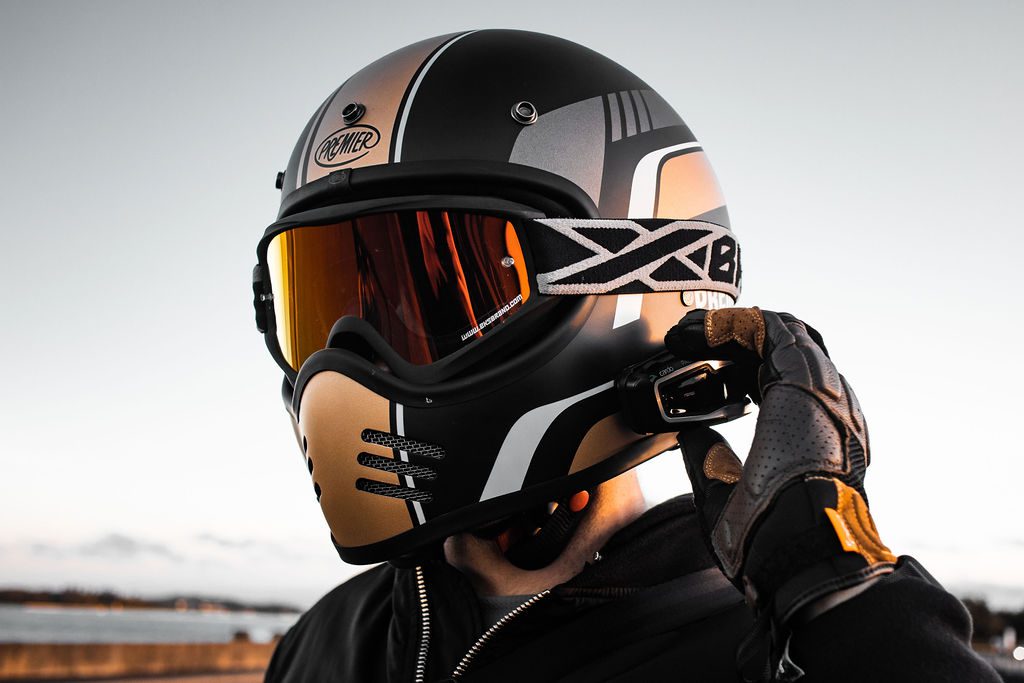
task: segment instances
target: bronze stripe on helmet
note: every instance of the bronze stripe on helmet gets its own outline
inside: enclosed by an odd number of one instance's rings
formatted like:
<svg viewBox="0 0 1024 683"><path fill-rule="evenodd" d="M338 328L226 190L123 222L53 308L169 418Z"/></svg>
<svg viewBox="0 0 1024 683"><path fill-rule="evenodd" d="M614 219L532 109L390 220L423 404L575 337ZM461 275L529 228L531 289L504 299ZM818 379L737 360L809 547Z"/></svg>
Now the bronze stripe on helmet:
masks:
<svg viewBox="0 0 1024 683"><path fill-rule="evenodd" d="M369 68L363 69L348 80L330 102L312 136L312 141L304 166L299 169L301 184L312 182L340 168L354 168L388 163L395 130L399 120L401 106L410 85L421 67L439 47L451 39L451 34L418 42L398 50L382 58ZM348 124L342 119L342 110L352 102L365 105L365 113L358 121Z"/></svg>

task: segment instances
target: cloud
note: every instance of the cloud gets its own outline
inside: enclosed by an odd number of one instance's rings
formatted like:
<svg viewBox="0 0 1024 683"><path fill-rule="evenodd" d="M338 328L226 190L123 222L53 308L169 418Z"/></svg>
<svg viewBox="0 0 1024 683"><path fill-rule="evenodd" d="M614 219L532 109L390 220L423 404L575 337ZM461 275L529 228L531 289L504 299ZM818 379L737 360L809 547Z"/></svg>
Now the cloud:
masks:
<svg viewBox="0 0 1024 683"><path fill-rule="evenodd" d="M201 533L196 536L197 540L223 548L235 550L253 548L261 543L253 539L232 539L209 533Z"/></svg>
<svg viewBox="0 0 1024 683"><path fill-rule="evenodd" d="M72 562L81 567L83 562L91 566L130 566L145 562L162 562L172 566L172 571L199 570L213 572L231 571L235 568L256 562L265 567L281 563L301 562L320 557L310 550L310 539L296 539L286 542L241 535L232 538L229 534L206 531L166 544L160 539L113 532L77 541L62 542L51 539L26 538L19 542L18 547L38 564L49 567Z"/></svg>
<svg viewBox="0 0 1024 683"><path fill-rule="evenodd" d="M124 560L145 556L154 556L174 562L181 562L183 558L164 544L140 540L120 533L109 533L92 541L63 547L46 542L32 542L27 545L31 553L38 556L54 558L76 555L86 557Z"/></svg>
<svg viewBox="0 0 1024 683"><path fill-rule="evenodd" d="M39 542L33 542L29 544L29 549L32 554L47 557L63 557L66 553L60 548L51 544Z"/></svg>
<svg viewBox="0 0 1024 683"><path fill-rule="evenodd" d="M308 557L308 553L300 552L297 548L289 547L284 544L272 541L249 538L230 538L212 533L206 532L194 536L196 540L202 543L214 546L220 549L233 552L246 552L261 553L272 556L278 559L291 560L296 560Z"/></svg>
<svg viewBox="0 0 1024 683"><path fill-rule="evenodd" d="M110 533L91 543L82 544L78 549L80 553L87 556L109 557L124 559L145 555L153 555L173 561L181 561L181 557L175 553L166 545L159 543L141 541L122 534Z"/></svg>

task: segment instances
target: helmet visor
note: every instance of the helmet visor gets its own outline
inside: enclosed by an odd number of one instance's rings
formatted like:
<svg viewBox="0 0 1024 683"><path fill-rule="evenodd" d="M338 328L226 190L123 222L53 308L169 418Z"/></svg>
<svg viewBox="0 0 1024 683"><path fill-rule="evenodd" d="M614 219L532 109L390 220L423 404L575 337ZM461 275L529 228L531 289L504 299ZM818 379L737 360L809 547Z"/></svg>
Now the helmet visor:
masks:
<svg viewBox="0 0 1024 683"><path fill-rule="evenodd" d="M274 236L267 245L266 260L273 298L277 340L283 360L295 371L313 353L325 347L336 320L353 315L369 323L402 359L417 365L431 364L453 353L492 330L520 311L530 295L529 279L519 235L512 218L454 210L403 210L359 216L324 225L293 227Z"/></svg>

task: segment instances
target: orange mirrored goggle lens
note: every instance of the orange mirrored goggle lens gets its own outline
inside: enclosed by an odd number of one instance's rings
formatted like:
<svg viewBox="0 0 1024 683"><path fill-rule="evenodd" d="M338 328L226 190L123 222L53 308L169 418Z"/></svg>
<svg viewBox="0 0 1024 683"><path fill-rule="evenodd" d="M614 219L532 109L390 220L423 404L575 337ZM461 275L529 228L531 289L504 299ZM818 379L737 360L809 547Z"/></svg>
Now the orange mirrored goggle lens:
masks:
<svg viewBox="0 0 1024 683"><path fill-rule="evenodd" d="M296 371L313 352L325 348L333 324L344 316L356 316L369 323L402 358L416 365L430 364L449 355L492 330L520 310L531 295L523 251L514 225L508 218L445 210L408 210L362 216L326 225L294 227L271 238L266 257L273 296L277 340L285 362Z"/></svg>

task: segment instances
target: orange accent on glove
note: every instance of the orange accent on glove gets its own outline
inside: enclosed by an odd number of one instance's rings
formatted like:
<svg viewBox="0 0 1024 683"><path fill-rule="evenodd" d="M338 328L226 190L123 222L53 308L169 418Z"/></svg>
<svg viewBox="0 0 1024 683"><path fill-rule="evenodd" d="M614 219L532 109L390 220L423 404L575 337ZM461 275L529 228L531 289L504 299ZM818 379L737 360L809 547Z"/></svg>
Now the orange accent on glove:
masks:
<svg viewBox="0 0 1024 683"><path fill-rule="evenodd" d="M871 565L888 562L894 564L898 558L882 543L866 503L859 492L838 480L834 480L837 490L838 501L835 509L825 508L826 513L844 550L848 552L858 553Z"/></svg>

